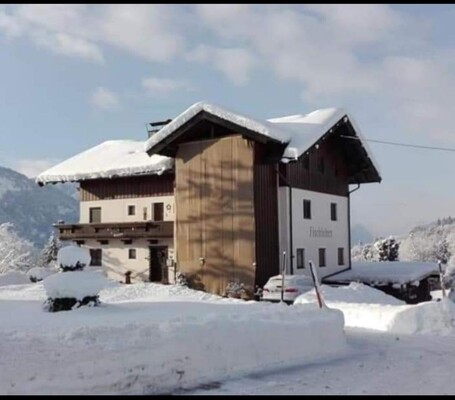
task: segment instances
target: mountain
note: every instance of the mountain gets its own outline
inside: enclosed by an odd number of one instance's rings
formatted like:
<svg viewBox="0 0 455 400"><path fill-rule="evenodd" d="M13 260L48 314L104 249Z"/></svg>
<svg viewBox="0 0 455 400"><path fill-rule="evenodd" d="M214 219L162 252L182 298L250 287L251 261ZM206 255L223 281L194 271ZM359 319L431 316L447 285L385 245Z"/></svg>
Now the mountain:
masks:
<svg viewBox="0 0 455 400"><path fill-rule="evenodd" d="M366 243L373 241L373 236L364 225L357 224L351 227L351 242L352 246L359 244L359 242Z"/></svg>
<svg viewBox="0 0 455 400"><path fill-rule="evenodd" d="M0 224L7 222L13 223L16 231L19 236L28 240L33 243L36 247L41 248L46 242L53 229L52 224L60 220L68 222L76 222L78 218L78 205L77 200L63 191L50 186L40 187L31 179L11 169L0 167Z"/></svg>

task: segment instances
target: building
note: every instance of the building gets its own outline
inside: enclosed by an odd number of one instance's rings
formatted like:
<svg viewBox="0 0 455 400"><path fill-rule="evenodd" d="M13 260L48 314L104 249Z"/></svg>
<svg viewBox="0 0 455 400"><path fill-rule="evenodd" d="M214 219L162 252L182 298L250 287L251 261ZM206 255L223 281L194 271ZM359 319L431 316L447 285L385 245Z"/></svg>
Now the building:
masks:
<svg viewBox="0 0 455 400"><path fill-rule="evenodd" d="M224 295L228 282L238 281L248 287L262 286L270 276L278 274L284 261L289 274L307 274L309 259L319 266L321 278L350 268L350 186L381 181L379 171L368 147L352 117L345 110L335 108L318 110L306 115L295 115L259 121L205 102L195 104L150 136L146 143L128 142L108 142L80 154L42 173L36 180L41 184L74 181L80 182L81 216L79 224L62 224L58 226L61 239L69 239L93 248L93 253L101 256L108 275L120 277L127 269L143 279L172 281L172 275L177 270L184 272L196 288ZM167 272L163 275L153 272L156 268ZM139 214L129 215L132 206ZM131 143L131 151L125 143ZM115 151L105 149L115 147Z"/></svg>

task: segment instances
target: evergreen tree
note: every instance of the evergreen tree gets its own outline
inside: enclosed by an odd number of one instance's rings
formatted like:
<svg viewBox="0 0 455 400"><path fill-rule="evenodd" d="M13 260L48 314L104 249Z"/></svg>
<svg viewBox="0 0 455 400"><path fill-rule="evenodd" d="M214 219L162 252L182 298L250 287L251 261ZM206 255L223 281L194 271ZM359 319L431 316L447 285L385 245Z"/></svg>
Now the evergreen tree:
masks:
<svg viewBox="0 0 455 400"><path fill-rule="evenodd" d="M379 261L398 261L399 257L399 243L391 235L389 238L380 240L375 243L375 246L378 251Z"/></svg>
<svg viewBox="0 0 455 400"><path fill-rule="evenodd" d="M46 267L53 262L57 261L57 256L58 252L62 245L59 239L55 237L54 231L49 238L47 243L41 252L40 261L41 266Z"/></svg>

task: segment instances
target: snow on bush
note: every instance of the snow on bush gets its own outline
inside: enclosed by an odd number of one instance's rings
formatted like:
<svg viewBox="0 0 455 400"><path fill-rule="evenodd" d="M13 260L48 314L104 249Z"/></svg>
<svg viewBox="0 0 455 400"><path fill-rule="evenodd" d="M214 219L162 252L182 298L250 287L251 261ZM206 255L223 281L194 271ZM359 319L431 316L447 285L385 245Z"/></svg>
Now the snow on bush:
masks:
<svg viewBox="0 0 455 400"><path fill-rule="evenodd" d="M34 267L27 271L27 275L29 278L31 282L37 282L41 281L47 277L57 272L57 269L52 267Z"/></svg>
<svg viewBox="0 0 455 400"><path fill-rule="evenodd" d="M30 281L26 274L22 272L18 271L9 271L5 273L0 275L0 286L15 285L19 285L23 284L30 283Z"/></svg>
<svg viewBox="0 0 455 400"><path fill-rule="evenodd" d="M58 252L57 259L57 263L60 268L64 271L68 271L81 270L86 266L90 264L91 258L90 254L89 249L75 246L69 246L61 248Z"/></svg>
<svg viewBox="0 0 455 400"><path fill-rule="evenodd" d="M0 274L13 270L18 271L26 271L35 263L36 251L31 243L19 237L15 231L12 223L4 223L0 225Z"/></svg>
<svg viewBox="0 0 455 400"><path fill-rule="evenodd" d="M188 287L189 287L189 282L187 277L186 274L180 271L178 273L177 271L176 277L175 284L179 286Z"/></svg>
<svg viewBox="0 0 455 400"><path fill-rule="evenodd" d="M46 267L56 262L57 258L58 252L62 246L62 244L58 238L52 233L49 238L47 243L42 250L40 255L38 264L41 266Z"/></svg>

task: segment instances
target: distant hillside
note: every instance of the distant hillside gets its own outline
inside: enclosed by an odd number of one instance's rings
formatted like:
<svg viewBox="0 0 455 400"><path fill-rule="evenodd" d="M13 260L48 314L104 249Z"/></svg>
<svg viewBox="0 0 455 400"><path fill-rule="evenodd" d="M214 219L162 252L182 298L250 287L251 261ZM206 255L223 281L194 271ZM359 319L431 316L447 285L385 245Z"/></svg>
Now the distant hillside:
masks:
<svg viewBox="0 0 455 400"><path fill-rule="evenodd" d="M438 259L451 265L455 265L455 218L450 217L446 217L427 224L414 227L407 235L403 235L395 238L399 244L398 256L400 261L427 261L436 262ZM359 261L367 259L374 260L377 258L377 251L373 242L353 246L351 252L353 261Z"/></svg>
<svg viewBox="0 0 455 400"><path fill-rule="evenodd" d="M33 243L36 247L41 248L45 243L49 235L52 231L52 224L59 220L70 221L77 221L78 215L78 205L76 199L63 191L50 186L40 187L32 180L21 174L8 168L0 167L0 224L7 222L11 222L19 236L24 238Z"/></svg>
<svg viewBox="0 0 455 400"><path fill-rule="evenodd" d="M351 242L352 246L359 244L359 242L364 243L368 243L372 241L373 241L374 237L373 236L364 225L357 224L351 227Z"/></svg>

